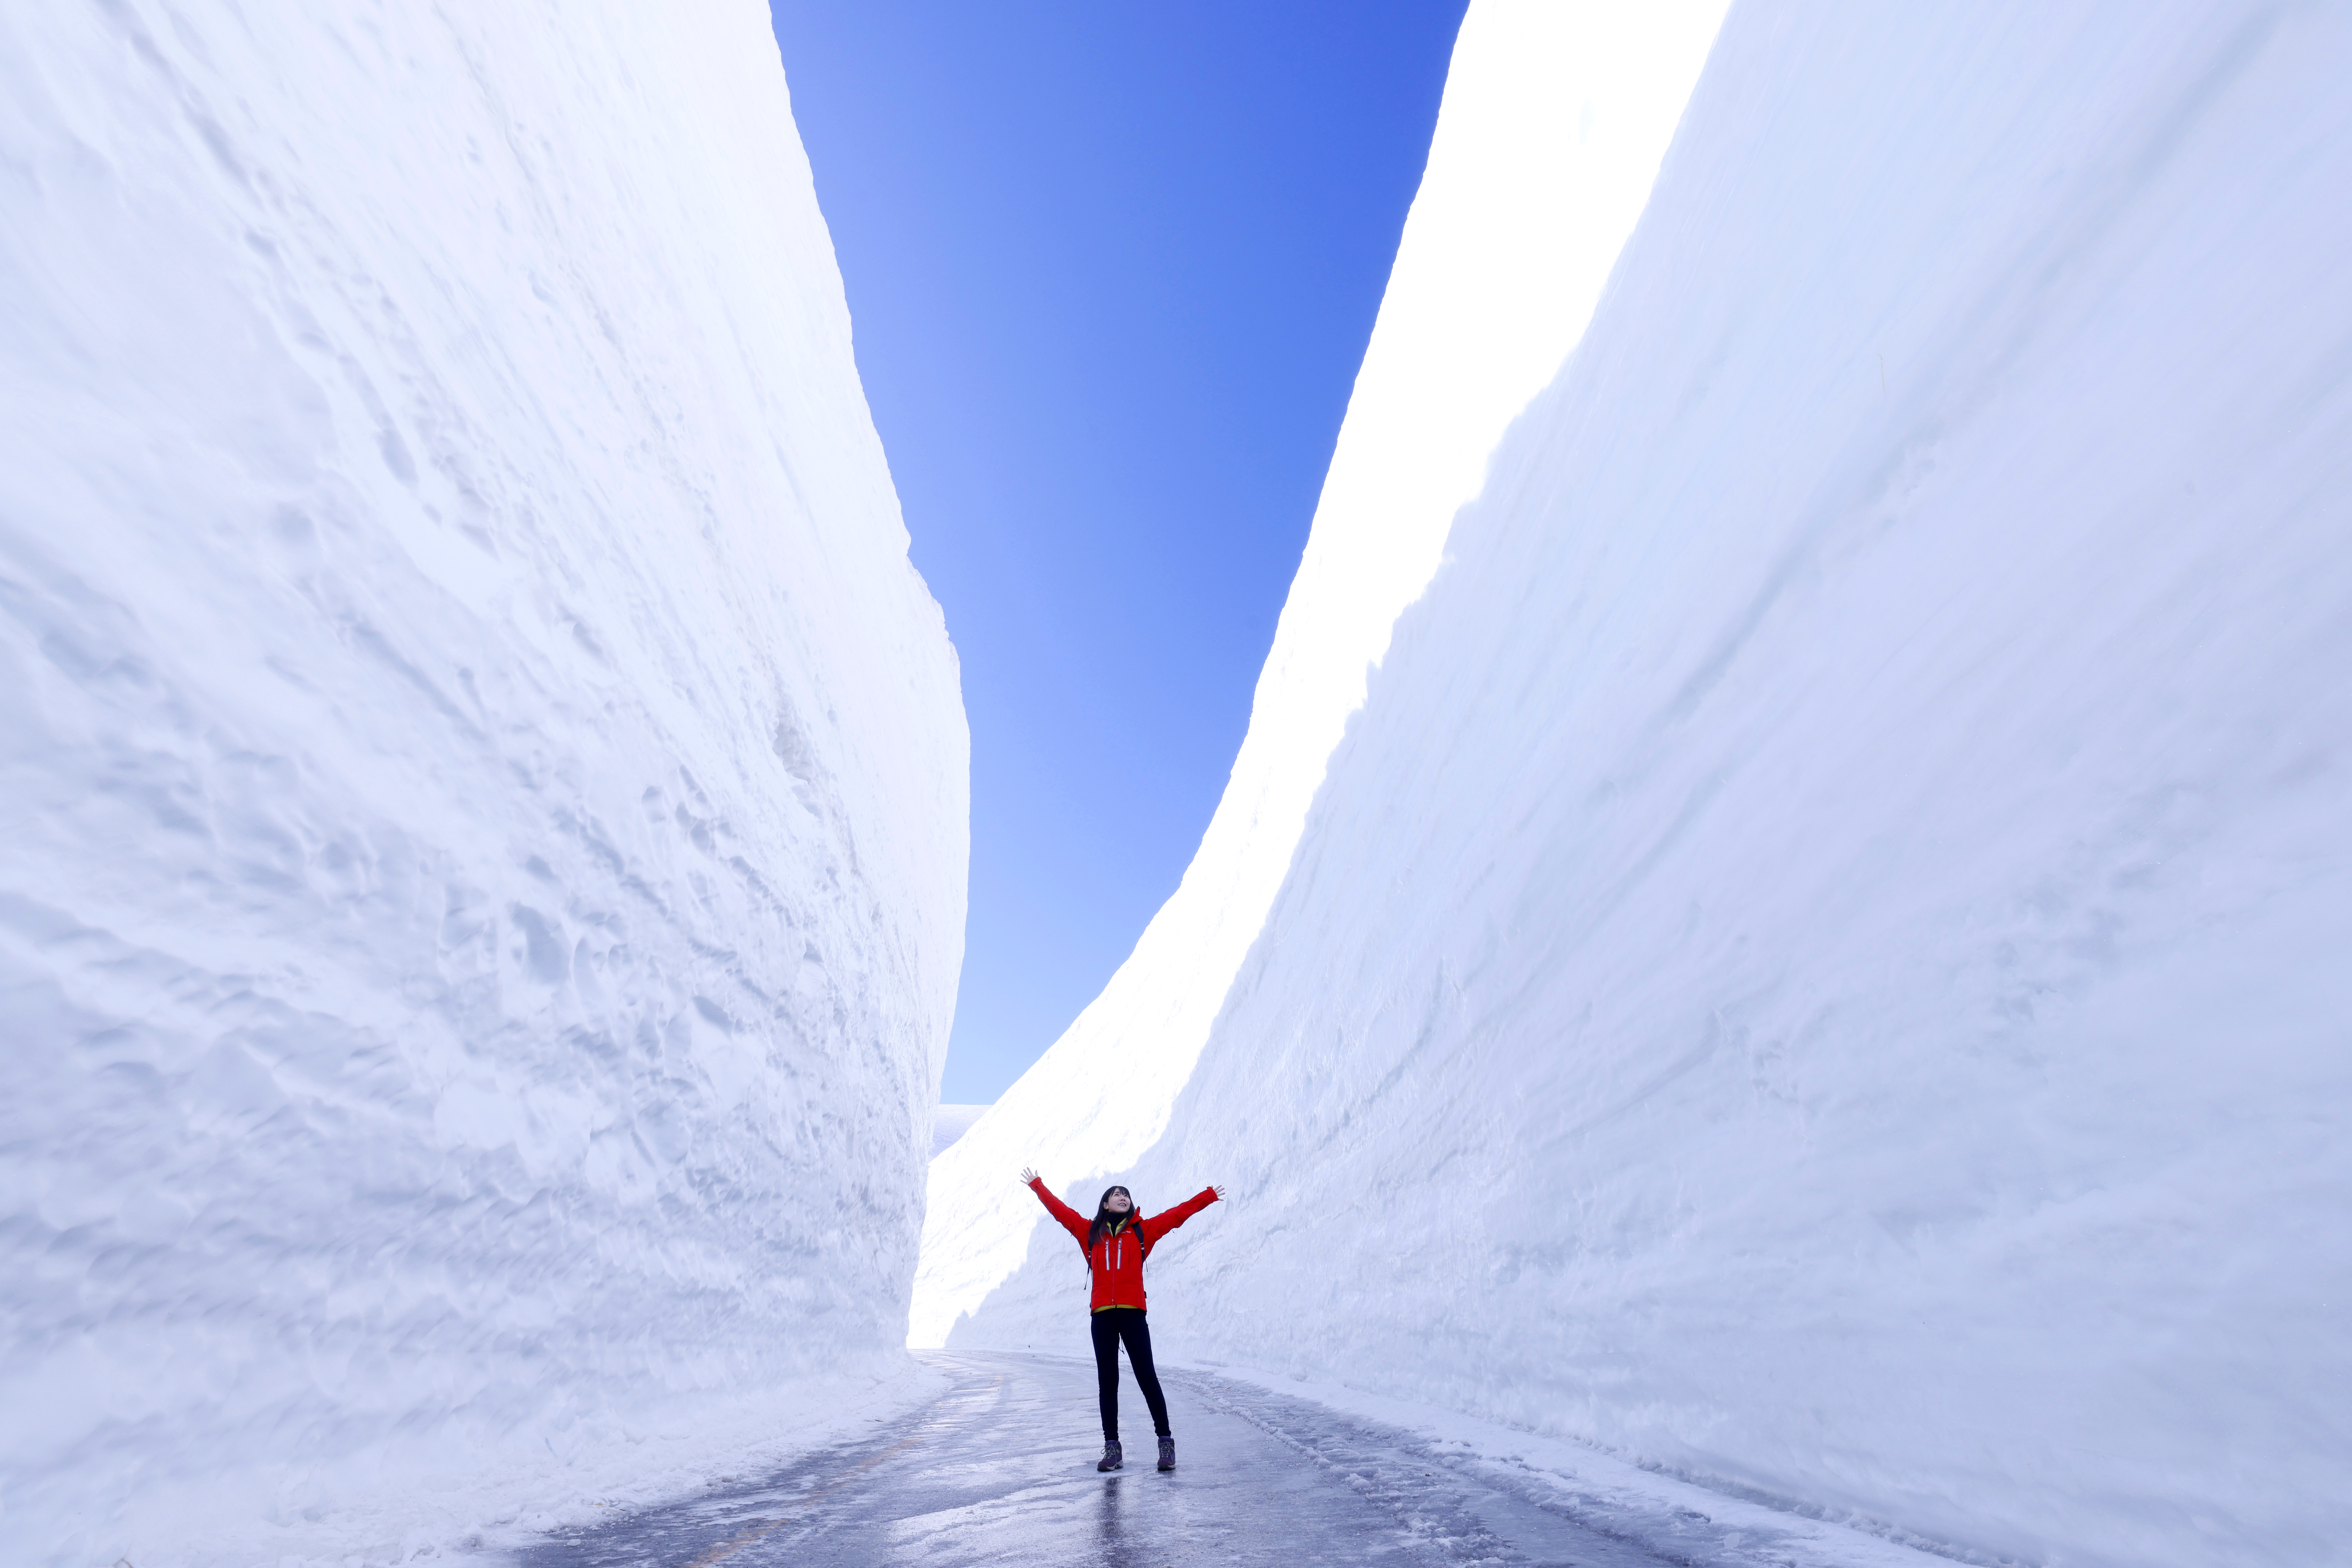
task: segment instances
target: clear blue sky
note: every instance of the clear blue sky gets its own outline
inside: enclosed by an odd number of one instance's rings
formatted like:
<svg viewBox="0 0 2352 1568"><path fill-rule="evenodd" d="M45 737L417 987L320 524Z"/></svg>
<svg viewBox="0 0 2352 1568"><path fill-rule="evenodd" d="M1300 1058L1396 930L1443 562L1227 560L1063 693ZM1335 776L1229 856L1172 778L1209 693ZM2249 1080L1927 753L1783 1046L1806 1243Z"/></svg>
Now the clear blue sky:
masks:
<svg viewBox="0 0 2352 1568"><path fill-rule="evenodd" d="M959 651L972 738L972 856L967 952L942 1098L992 1101L1094 998L1180 879L1221 796L1424 158L1464 0L1060 4L1034 0L772 0L776 32L853 313L858 363L923 572Z"/></svg>

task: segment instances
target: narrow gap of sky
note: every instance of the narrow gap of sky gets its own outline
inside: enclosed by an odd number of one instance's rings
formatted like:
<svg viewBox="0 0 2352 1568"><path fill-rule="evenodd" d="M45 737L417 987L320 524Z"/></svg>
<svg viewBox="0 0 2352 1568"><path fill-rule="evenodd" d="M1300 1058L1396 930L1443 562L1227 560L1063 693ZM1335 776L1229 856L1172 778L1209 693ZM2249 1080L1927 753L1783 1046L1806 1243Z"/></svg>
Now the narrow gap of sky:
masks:
<svg viewBox="0 0 2352 1568"><path fill-rule="evenodd" d="M972 739L972 853L967 949L942 1099L992 1102L1097 994L1181 879L1223 792L1427 152L1464 0L1224 0L1178 6L1018 0L985 6L936 0L771 0L774 27L851 308L858 363L922 571L958 647Z"/></svg>

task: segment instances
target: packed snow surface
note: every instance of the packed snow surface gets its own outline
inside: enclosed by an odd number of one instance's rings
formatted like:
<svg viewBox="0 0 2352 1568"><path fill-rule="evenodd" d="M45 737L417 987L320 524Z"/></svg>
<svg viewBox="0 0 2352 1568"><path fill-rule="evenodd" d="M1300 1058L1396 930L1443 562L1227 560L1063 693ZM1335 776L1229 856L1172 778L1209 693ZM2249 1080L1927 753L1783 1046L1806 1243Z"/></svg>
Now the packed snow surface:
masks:
<svg viewBox="0 0 2352 1568"><path fill-rule="evenodd" d="M1641 220L1576 353L1502 442L1424 596L1403 614L1308 816L1237 978L1218 986L1205 1047L1157 998L1188 983L1150 935L1073 1034L936 1164L915 1324L955 1347L1074 1348L1083 1311L1081 1261L1013 1178L1025 1157L1081 1202L1115 1177L1154 1210L1210 1180L1233 1196L1153 1256L1160 1348L1440 1405L1596 1445L1669 1472L1991 1559L2159 1567L2340 1561L2351 1532L2352 1163L2352 11L2335 5L2132 4L1740 5L1727 18Z"/></svg>
<svg viewBox="0 0 2352 1568"><path fill-rule="evenodd" d="M795 1390L898 1377L922 1178L961 947L967 743L953 655L907 542L852 361L849 321L764 11L752 1L394 7L123 2L0 14L0 1531L9 1563L384 1559L436 1541L506 1467L539 1467L506 1495L553 1505L655 1463L654 1439L791 1425Z"/></svg>

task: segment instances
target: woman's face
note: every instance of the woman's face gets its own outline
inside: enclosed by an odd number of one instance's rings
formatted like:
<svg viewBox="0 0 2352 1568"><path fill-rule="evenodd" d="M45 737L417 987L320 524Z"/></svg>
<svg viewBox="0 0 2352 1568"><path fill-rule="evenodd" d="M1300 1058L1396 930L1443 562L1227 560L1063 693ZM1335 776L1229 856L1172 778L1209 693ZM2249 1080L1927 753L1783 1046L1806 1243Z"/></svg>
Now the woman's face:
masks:
<svg viewBox="0 0 2352 1568"><path fill-rule="evenodd" d="M1114 1189L1106 1199L1108 1208L1114 1214L1124 1215L1131 1211L1132 1204L1129 1194L1123 1189Z"/></svg>

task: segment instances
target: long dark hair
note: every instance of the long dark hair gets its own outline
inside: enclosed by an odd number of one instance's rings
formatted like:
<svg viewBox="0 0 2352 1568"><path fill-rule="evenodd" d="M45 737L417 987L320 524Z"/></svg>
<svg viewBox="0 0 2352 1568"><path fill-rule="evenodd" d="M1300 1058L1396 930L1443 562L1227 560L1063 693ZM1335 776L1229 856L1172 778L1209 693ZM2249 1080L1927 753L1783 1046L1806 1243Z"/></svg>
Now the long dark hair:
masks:
<svg viewBox="0 0 2352 1568"><path fill-rule="evenodd" d="M1132 1194L1122 1185L1115 1184L1106 1189L1098 1204L1098 1210L1090 1227L1087 1246L1087 1254L1090 1260L1102 1238L1116 1223L1134 1223L1140 1216L1133 1202ZM1130 1207L1127 1214L1120 1215L1108 1208L1108 1198L1114 1193L1126 1193L1130 1198Z"/></svg>

